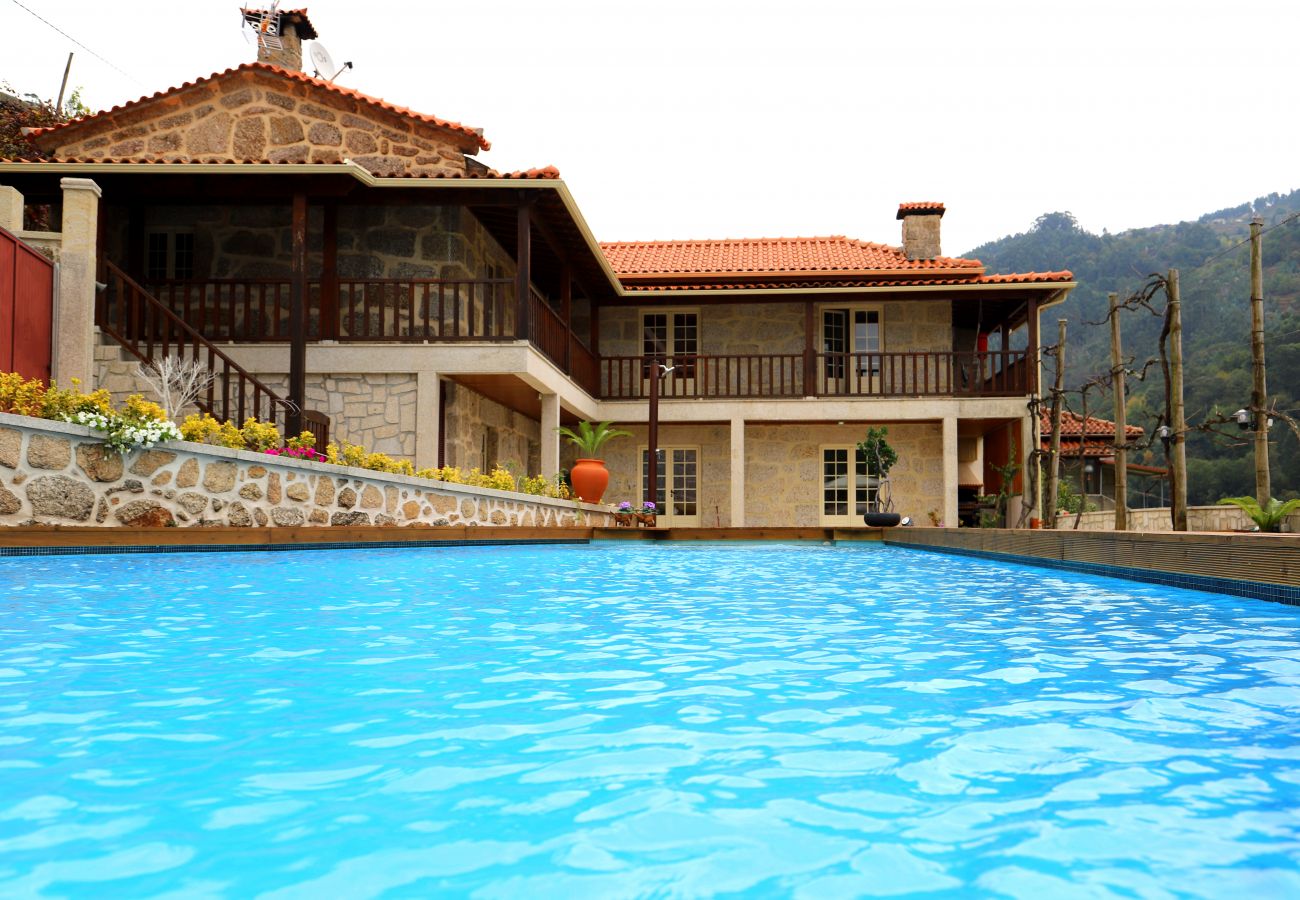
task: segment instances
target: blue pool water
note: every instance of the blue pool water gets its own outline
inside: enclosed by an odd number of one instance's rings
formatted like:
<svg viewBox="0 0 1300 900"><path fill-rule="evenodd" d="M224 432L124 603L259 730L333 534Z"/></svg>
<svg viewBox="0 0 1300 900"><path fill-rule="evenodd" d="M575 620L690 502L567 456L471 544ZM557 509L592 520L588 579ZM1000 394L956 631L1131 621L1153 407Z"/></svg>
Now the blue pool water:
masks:
<svg viewBox="0 0 1300 900"><path fill-rule="evenodd" d="M1300 608L1053 571L883 547L764 546L631 548L626 545L0 558L0 897L667 897L721 894L819 898L914 894L1025 897L1300 897Z"/></svg>

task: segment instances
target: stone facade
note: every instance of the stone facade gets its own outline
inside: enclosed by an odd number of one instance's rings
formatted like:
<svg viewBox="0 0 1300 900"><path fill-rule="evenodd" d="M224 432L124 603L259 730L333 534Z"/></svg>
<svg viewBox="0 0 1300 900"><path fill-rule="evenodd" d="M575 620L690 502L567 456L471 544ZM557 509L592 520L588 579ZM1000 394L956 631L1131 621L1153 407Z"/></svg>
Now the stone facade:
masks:
<svg viewBox="0 0 1300 900"><path fill-rule="evenodd" d="M81 427L0 413L0 525L55 524L117 527L421 525L428 526L464 525L541 527L613 524L607 509L585 504L275 457L263 454L177 442L121 456L104 450L93 431Z"/></svg>
<svg viewBox="0 0 1300 900"><path fill-rule="evenodd" d="M446 404L444 410L445 433L444 442L446 464L466 469L478 468L486 472L498 464L517 474L543 474L549 477L557 473L540 473L541 434L538 422L489 399L464 386L448 382L445 386Z"/></svg>
<svg viewBox="0 0 1300 900"><path fill-rule="evenodd" d="M378 175L464 174L467 168L465 154L478 152L480 138L454 127L442 127L390 109L349 91L331 89L260 68L243 68L168 94L103 113L84 125L59 129L37 138L37 143L54 157L143 161L195 161L262 160L275 163L340 163L347 159Z"/></svg>
<svg viewBox="0 0 1300 900"><path fill-rule="evenodd" d="M822 484L821 446L827 445L853 445L862 438L871 423L788 425L748 424L745 430L745 525L750 527L819 526L821 522ZM929 510L944 510L942 430L939 423L888 424L888 440L900 456L889 476L895 510L923 523ZM701 527L731 526L730 425L680 425L660 424L660 447L692 446L700 448L698 482ZM604 455L611 478L606 500L640 499L640 450L647 444L645 426L631 426L634 437L618 439L607 445Z"/></svg>
<svg viewBox="0 0 1300 900"><path fill-rule="evenodd" d="M792 302L770 302L756 308L756 304L721 304L696 307L662 307L666 310L683 309L699 313L700 353L708 355L752 354L802 354L804 350L805 304ZM953 350L951 300L916 301L890 301L875 305L881 309L884 335L883 348L884 352L944 352ZM658 310L653 304L642 307L609 307L601 310L601 352L610 356L636 356L642 353L641 313ZM874 304L855 301L852 305L869 307ZM819 301L817 307L838 305Z"/></svg>

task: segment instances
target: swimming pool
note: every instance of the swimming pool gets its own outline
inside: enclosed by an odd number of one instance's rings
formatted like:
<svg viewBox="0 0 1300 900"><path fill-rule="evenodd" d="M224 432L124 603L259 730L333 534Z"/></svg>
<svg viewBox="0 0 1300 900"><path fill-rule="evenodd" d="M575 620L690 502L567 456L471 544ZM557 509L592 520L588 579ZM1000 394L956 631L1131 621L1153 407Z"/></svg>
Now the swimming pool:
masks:
<svg viewBox="0 0 1300 900"><path fill-rule="evenodd" d="M368 897L375 896L577 897L749 895L824 898L933 892L1022 897L1300 896L1300 608L886 546L617 546L368 550L10 558L0 562L0 896Z"/></svg>

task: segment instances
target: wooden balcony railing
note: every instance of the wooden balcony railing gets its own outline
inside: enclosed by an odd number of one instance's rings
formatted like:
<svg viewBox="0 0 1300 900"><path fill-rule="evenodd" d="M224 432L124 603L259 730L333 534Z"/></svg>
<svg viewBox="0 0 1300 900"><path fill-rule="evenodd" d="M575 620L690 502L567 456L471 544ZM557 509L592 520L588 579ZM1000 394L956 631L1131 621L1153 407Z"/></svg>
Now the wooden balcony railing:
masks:
<svg viewBox="0 0 1300 900"><path fill-rule="evenodd" d="M674 366L672 373L660 383L661 398L733 398L969 396L1019 396L1030 392L1026 351L996 351L981 353L926 352L815 354L810 359L801 354L688 356L656 361L646 357L605 357L601 359L600 388L603 399L646 399L649 395L649 379L654 361Z"/></svg>

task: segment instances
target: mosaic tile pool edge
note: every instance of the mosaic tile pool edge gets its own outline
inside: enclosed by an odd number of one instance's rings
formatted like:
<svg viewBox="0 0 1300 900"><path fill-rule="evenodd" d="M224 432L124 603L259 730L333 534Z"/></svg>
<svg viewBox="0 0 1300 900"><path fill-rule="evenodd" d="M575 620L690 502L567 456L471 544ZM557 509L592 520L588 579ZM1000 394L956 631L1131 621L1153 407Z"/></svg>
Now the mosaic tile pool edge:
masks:
<svg viewBox="0 0 1300 900"><path fill-rule="evenodd" d="M949 554L992 559L1038 567L1060 569L1083 573L1221 594L1248 597L1300 607L1300 587L1285 585L1247 581L1150 569L1143 569L1019 554L907 542L886 541L888 545Z"/></svg>

